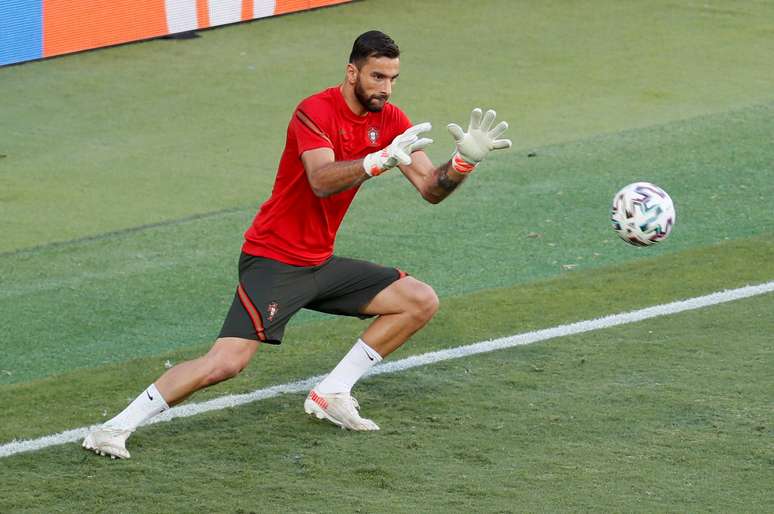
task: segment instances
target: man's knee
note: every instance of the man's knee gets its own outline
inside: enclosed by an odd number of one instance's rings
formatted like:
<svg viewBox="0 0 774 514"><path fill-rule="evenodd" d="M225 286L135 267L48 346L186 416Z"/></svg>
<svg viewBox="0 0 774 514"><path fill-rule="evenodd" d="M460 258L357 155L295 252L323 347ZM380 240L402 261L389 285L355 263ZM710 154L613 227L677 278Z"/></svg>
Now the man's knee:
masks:
<svg viewBox="0 0 774 514"><path fill-rule="evenodd" d="M232 378L238 375L248 364L257 347L258 342L238 339L231 341L226 338L219 339L210 351L205 357L209 363L207 382L210 385Z"/></svg>
<svg viewBox="0 0 774 514"><path fill-rule="evenodd" d="M234 377L240 373L243 367L230 362L216 361L211 364L207 378L208 386Z"/></svg>
<svg viewBox="0 0 774 514"><path fill-rule="evenodd" d="M417 317L425 321L429 321L435 314L439 307L439 299L433 288L427 284L421 281L415 280L411 287L410 295L409 295L411 306L411 313Z"/></svg>

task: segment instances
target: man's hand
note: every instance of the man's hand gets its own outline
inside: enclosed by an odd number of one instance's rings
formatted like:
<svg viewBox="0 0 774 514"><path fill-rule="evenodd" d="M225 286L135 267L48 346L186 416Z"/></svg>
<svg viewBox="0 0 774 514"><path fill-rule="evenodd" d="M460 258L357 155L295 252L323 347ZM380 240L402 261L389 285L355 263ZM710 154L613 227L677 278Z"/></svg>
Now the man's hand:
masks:
<svg viewBox="0 0 774 514"><path fill-rule="evenodd" d="M428 138L419 138L419 134L426 132L432 129L432 125L427 122L410 127L403 133L395 138L390 145L379 151L368 155L363 160L363 166L366 173L370 176L376 176L387 170L395 167L400 164L408 166L412 163L411 154L414 152L423 149L434 141Z"/></svg>
<svg viewBox="0 0 774 514"><path fill-rule="evenodd" d="M492 150L510 148L513 143L508 139L497 139L508 127L508 122L502 121L493 128L491 128L496 116L496 112L490 109L484 115L479 107L472 111L467 133L463 131L459 125L452 123L446 126L455 140L457 151L451 162L455 170L461 173L467 173L473 170L477 164L483 160Z"/></svg>

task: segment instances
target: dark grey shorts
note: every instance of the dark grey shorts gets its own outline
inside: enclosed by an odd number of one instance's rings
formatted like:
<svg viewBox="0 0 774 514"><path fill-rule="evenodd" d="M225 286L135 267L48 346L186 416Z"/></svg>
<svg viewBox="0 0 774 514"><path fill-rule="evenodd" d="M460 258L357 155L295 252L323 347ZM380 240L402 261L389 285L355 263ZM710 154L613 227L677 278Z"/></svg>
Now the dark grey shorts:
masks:
<svg viewBox="0 0 774 514"><path fill-rule="evenodd" d="M280 344L286 325L293 315L303 308L333 314L368 318L361 311L379 292L407 274L399 270L364 261L334 256L321 265L308 267L293 266L274 260L242 253L239 262L239 273L240 283L220 333L219 337L236 337Z"/></svg>

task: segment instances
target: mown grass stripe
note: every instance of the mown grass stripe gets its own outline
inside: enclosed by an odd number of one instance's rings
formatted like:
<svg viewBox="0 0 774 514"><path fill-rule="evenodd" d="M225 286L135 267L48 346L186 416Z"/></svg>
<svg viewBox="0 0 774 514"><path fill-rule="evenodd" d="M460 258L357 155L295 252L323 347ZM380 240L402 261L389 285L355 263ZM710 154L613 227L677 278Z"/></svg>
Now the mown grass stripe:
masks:
<svg viewBox="0 0 774 514"><path fill-rule="evenodd" d="M201 220L216 218L256 209L252 206L243 207L231 207L208 212L196 213L185 217L160 221L96 234L73 239L49 242L33 246L0 252L0 258L37 254L53 249L104 240L133 234L157 228L180 225Z"/></svg>
<svg viewBox="0 0 774 514"><path fill-rule="evenodd" d="M194 213L186 216L133 226L66 240L56 240L32 246L23 247L5 251L0 251L0 258L13 257L21 255L34 255L54 249L120 237L164 227L180 225L207 219L218 218L238 213L244 213L251 216L261 204L246 205L229 207L211 211ZM562 147L585 144L593 144L607 141L614 137L629 136L633 137L639 134L651 132L657 129L663 130L683 127L687 124L705 120L711 120L721 115L729 116L736 115L743 115L757 110L770 108L774 102L766 101L742 106L720 112L704 113L677 119L609 132L598 133L537 145L514 149L519 154L524 154L527 149L531 153L542 154L547 151Z"/></svg>
<svg viewBox="0 0 774 514"><path fill-rule="evenodd" d="M658 305L638 310L549 328L418 355L374 367L366 376L370 376L397 372L442 361L531 344L538 342L646 320L774 292L774 280L762 284L727 290L676 302ZM188 417L230 407L235 407L285 394L306 392L322 379L321 375L297 381L261 389L249 393L219 397L205 402L187 404L175 407L150 420L147 424L166 422L179 417ZM0 458L78 441L88 433L88 426L30 440L13 441L0 446Z"/></svg>

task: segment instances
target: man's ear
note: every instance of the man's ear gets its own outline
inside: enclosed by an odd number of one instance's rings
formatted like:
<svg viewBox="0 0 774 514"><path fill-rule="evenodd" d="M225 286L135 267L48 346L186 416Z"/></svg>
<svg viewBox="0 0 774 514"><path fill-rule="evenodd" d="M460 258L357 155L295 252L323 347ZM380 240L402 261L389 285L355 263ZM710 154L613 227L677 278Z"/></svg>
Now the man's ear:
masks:
<svg viewBox="0 0 774 514"><path fill-rule="evenodd" d="M353 63L348 63L346 70L346 79L348 83L352 84L356 83L359 70Z"/></svg>

